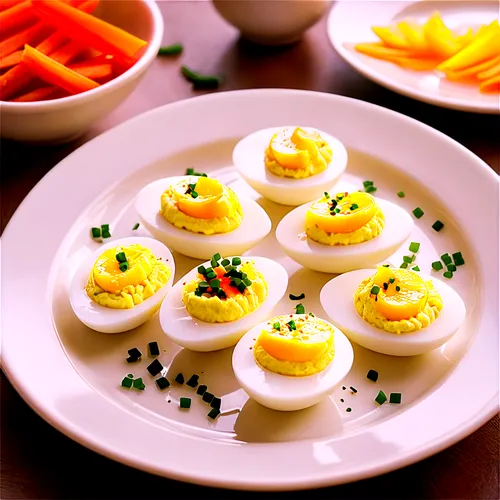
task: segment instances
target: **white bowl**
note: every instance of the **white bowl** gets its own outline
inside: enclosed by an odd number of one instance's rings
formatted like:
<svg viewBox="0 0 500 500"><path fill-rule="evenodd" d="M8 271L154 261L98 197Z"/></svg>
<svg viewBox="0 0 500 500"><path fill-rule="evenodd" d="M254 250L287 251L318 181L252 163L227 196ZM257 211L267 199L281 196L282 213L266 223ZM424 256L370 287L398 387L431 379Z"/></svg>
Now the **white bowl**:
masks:
<svg viewBox="0 0 500 500"><path fill-rule="evenodd" d="M223 18L239 30L244 38L257 43L267 45L280 45L292 43L298 40L306 30L319 21L331 4L332 0L213 0L214 6Z"/></svg>
<svg viewBox="0 0 500 500"><path fill-rule="evenodd" d="M155 58L162 41L164 25L161 13L155 2L151 0L116 0L112 1L102 1L96 10L95 15L148 41L147 49L137 63L117 78L97 88L77 95L46 101L22 103L0 101L0 114L1 118L0 133L3 138L36 143L60 143L67 142L83 134L96 122L112 111L133 91Z"/></svg>

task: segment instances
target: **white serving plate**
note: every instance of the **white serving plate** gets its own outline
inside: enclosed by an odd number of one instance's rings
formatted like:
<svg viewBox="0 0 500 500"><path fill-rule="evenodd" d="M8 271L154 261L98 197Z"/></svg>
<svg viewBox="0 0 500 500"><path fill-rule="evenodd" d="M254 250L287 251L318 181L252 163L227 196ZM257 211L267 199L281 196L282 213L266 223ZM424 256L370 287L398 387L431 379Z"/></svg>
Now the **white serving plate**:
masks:
<svg viewBox="0 0 500 500"><path fill-rule="evenodd" d="M482 94L477 86L440 79L438 75L431 71L415 71L403 68L391 63L373 58L357 52L353 48L353 44L380 41L370 28L373 26L385 26L409 17L420 23L426 21L435 10L440 11L446 24L452 29L465 31L469 27L476 27L499 18L499 2L486 0L440 1L349 1L343 0L336 3L330 12L327 25L328 36L334 48L343 59L356 70L371 80L396 92L421 101L443 107L476 113L495 114L500 113L500 94Z"/></svg>
<svg viewBox="0 0 500 500"><path fill-rule="evenodd" d="M377 475L420 460L450 445L477 429L498 411L498 178L484 162L450 138L403 115L357 100L313 92L271 89L220 93L179 102L148 112L95 138L62 161L29 194L10 221L3 235L2 368L19 393L50 424L85 446L118 461L155 474L212 486L260 490L286 490L337 484ZM114 238L131 235L135 221L134 198L144 185L167 175L181 175L188 166L210 172L237 191L254 197L268 212L274 225L271 234L249 253L277 260L289 273L289 289L275 310L275 315L290 313L295 305L287 295L305 293L304 307L320 317L326 317L319 301L319 290L333 276L302 269L282 252L273 235L277 223L290 209L262 199L240 179L231 163L232 147L245 135L260 128L305 122L339 138L349 149L349 164L343 182L360 186L363 179L374 180L381 198L395 201L408 210L420 205L426 213L417 223L409 240L422 242L416 263L425 271L440 253L462 251L466 262L450 283L467 304L466 323L448 343L431 353L407 359L383 356L355 345L354 364L344 385L357 387L356 395L341 387L321 403L305 411L285 413L268 410L248 399L231 372L232 348L212 353L195 353L176 347L162 333L157 316L141 327L118 336L92 332L75 318L68 301L69 280L78 266L99 244L89 239L89 227L108 222ZM187 377L196 372L213 393L222 398L222 415L214 422L207 420L208 408L194 395L190 411L179 411L177 400L189 390L173 385L170 392L159 393L146 370L148 358L136 366L125 363L128 348L139 347L145 354L147 341L160 341L162 362L172 380L179 371ZM377 406L373 400L379 389L403 393L403 404ZM145 392L128 392L118 386L126 373L144 377ZM176 281L199 262L176 254ZM447 224L439 234L429 227L437 217ZM370 368L381 374L376 385L365 378ZM407 250L406 245L389 260L397 265ZM402 189L407 195L401 200L395 194ZM148 235L142 227L134 235Z"/></svg>

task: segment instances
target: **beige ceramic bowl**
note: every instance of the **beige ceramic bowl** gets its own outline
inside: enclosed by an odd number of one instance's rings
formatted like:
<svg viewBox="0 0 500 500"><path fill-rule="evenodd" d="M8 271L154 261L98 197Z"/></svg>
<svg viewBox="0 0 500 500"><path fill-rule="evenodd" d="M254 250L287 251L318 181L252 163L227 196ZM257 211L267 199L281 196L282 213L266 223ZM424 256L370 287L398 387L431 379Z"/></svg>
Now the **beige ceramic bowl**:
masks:
<svg viewBox="0 0 500 500"><path fill-rule="evenodd" d="M244 38L257 43L267 45L281 45L295 42L302 36L304 32L316 23L325 13L331 5L332 0L213 0L213 4L222 17L239 30Z"/></svg>
<svg viewBox="0 0 500 500"><path fill-rule="evenodd" d="M37 143L61 143L69 141L84 133L96 122L112 111L132 92L155 58L161 44L164 28L162 15L156 3L150 0L107 0L100 3L95 15L134 34L150 42L147 49L138 62L127 71L115 79L95 89L77 95L44 102L22 103L0 102L0 134L4 138Z"/></svg>

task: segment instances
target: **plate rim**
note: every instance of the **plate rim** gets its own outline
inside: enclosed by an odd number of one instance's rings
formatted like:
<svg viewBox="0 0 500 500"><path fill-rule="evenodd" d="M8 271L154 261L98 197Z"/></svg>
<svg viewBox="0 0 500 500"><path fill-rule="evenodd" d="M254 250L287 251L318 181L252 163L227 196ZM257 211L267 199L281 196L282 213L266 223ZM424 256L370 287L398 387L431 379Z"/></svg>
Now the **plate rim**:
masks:
<svg viewBox="0 0 500 500"><path fill-rule="evenodd" d="M168 474L142 461L133 460L131 456L122 453L118 458L116 452L94 439L70 422L61 422L54 418L44 403L37 400L37 395L22 389L28 382L16 376L15 359L14 353L6 356L4 345L2 369L17 391L34 411L54 427L72 439L97 452L118 461L151 473L200 484L228 488L259 490L289 490L340 484L358 479L370 477L394 470L427 457L453 444L473 432L496 414L498 410L498 392L494 393L482 406L480 411L458 429L450 429L441 435L439 440L432 445L421 445L396 460L388 460L381 464L368 466L361 474L358 470L351 470L334 479L332 474L304 478L299 476L289 478L285 481L265 481L257 483L249 478L245 481L224 477L223 482L217 478L189 473L169 470ZM251 89L253 90L234 91L205 95L171 103L134 117L88 142L60 162L37 184L22 202L9 222L1 239L9 245L11 238L10 234L15 232L17 221L28 208L34 196L60 174L74 156L103 143L110 137L116 136L153 116L168 113L173 109L189 107L196 103L217 102L235 98L248 99L266 97L285 99L291 98L320 99L334 103L340 101L397 119L405 121L433 133L463 154L467 154L476 165L481 174L498 183L498 179L489 166L466 148L444 134L409 117L377 105L350 98L311 91L272 89ZM86 383L74 369L64 353L69 367L82 382ZM259 449L265 445L253 444L245 447ZM471 354L468 350L457 367ZM119 408L120 414L125 410ZM188 439L193 437L183 436Z"/></svg>
<svg viewBox="0 0 500 500"><path fill-rule="evenodd" d="M331 45L342 60L356 71L366 78L394 92L409 98L439 107L465 112L484 114L500 114L500 94L498 100L498 104L496 108L488 103L474 103L474 101L453 97L445 99L415 89L405 84L398 84L393 82L390 78L386 78L383 73L363 63L362 59L355 58L342 44L337 38L335 32L334 25L341 9L353 9L352 2L338 1L332 7L328 15L326 24L327 37ZM406 0L400 4L413 4L424 0Z"/></svg>

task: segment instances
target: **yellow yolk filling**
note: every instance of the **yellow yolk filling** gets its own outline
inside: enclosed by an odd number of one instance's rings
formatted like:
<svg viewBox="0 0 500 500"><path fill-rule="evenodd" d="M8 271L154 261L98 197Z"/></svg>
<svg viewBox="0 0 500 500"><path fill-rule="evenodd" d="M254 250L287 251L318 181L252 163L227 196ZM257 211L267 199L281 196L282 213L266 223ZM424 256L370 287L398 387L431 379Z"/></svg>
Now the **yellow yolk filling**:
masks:
<svg viewBox="0 0 500 500"><path fill-rule="evenodd" d="M356 192L354 193L339 193L333 196L325 192L325 196L313 203L307 211L305 225L306 233L309 238L319 243L332 246L337 245L352 245L368 241L380 235L385 225L385 218L383 213L373 197L366 193Z"/></svg>
<svg viewBox="0 0 500 500"><path fill-rule="evenodd" d="M443 307L443 302L441 297L430 281L425 281L414 272L401 269L393 269L380 267L375 275L362 281L354 295L354 305L359 315L366 321L372 325L387 332L399 334L417 331L430 325L439 315Z"/></svg>
<svg viewBox="0 0 500 500"><path fill-rule="evenodd" d="M193 177L169 187L161 196L161 212L164 218L171 224L177 227L195 233L199 233L208 235L231 232L241 224L243 217L243 211L237 196L231 189L214 179L206 177Z"/></svg>
<svg viewBox="0 0 500 500"><path fill-rule="evenodd" d="M333 153L331 148L317 131L308 132L300 128L290 129L285 128L274 134L265 152L265 164L269 171L280 177L305 178L318 174L326 169L332 158Z"/></svg>
<svg viewBox="0 0 500 500"><path fill-rule="evenodd" d="M246 273L249 278L253 283L242 292L240 292L235 288L231 287L231 291L222 283L222 287L227 293L227 298L221 300L219 297L206 294L198 296L195 293L199 283L205 279L201 274L195 279L185 285L183 291L182 300L189 314L193 317L208 323L222 323L235 321L254 311L260 306L267 296L268 290L268 285L263 276L256 268L253 262L245 262L237 270Z"/></svg>
<svg viewBox="0 0 500 500"><path fill-rule="evenodd" d="M291 376L305 376L312 375L321 371L334 359L334 330L331 325L315 317L308 315L289 315L276 317L268 322L255 343L253 351L255 360L264 368L275 373Z"/></svg>
<svg viewBox="0 0 500 500"><path fill-rule="evenodd" d="M118 246L107 250L97 259L90 274L85 290L92 300L103 306L115 309L129 309L149 298L167 283L171 275L171 270L167 264L158 260L150 249L137 244L124 247ZM129 267L126 271L121 271L116 256L120 251L125 253Z"/></svg>

